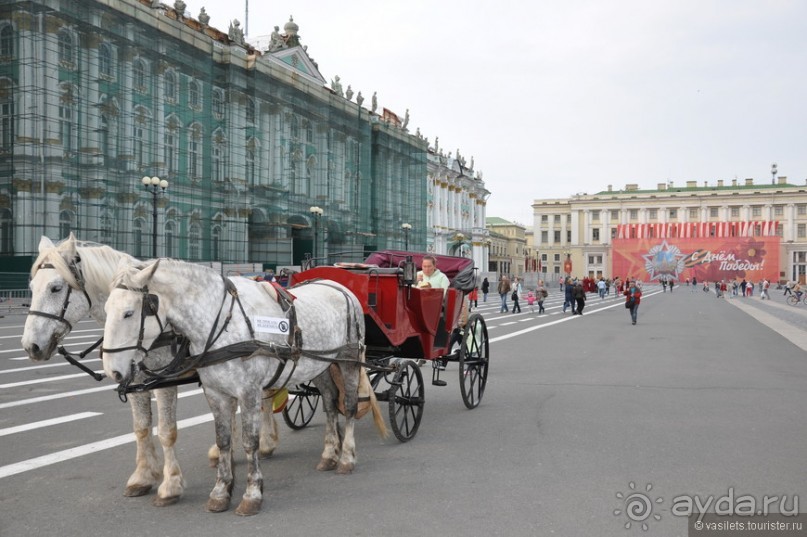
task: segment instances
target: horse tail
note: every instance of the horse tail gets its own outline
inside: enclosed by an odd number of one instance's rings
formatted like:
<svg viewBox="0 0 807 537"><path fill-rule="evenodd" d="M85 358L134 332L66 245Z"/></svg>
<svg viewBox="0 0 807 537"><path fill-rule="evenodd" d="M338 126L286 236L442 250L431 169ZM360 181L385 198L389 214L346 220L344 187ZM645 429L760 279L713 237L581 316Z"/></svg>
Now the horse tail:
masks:
<svg viewBox="0 0 807 537"><path fill-rule="evenodd" d="M369 392L369 401L373 416L373 420L381 438L387 438L389 433L382 415L380 407L373 389L370 383L368 375L365 368L361 366L360 377L360 387L359 392ZM361 360L364 363L364 351L362 351Z"/></svg>

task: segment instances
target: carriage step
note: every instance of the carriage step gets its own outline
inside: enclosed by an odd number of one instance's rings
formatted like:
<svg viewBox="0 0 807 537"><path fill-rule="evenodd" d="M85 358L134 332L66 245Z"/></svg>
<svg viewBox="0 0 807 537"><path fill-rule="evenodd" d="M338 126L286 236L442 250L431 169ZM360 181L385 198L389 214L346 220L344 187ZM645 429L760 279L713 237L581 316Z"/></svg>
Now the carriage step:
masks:
<svg viewBox="0 0 807 537"><path fill-rule="evenodd" d="M432 385L439 386L447 386L447 382L443 380L437 379L435 379L432 381Z"/></svg>

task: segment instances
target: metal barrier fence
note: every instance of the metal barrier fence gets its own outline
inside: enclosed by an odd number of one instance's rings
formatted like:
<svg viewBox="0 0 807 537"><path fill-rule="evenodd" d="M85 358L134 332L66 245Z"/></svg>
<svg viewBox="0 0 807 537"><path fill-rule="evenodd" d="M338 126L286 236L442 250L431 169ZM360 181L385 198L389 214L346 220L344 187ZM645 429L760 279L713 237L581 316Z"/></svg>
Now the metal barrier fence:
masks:
<svg viewBox="0 0 807 537"><path fill-rule="evenodd" d="M0 313L12 313L27 314L30 306L31 298L31 294L30 289L12 289L10 290L0 290Z"/></svg>

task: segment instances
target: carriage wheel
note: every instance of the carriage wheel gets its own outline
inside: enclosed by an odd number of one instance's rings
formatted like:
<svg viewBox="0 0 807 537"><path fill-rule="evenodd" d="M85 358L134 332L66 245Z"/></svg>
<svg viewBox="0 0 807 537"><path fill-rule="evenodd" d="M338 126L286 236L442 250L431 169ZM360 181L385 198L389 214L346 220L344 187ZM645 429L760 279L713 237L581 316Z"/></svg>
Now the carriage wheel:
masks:
<svg viewBox="0 0 807 537"><path fill-rule="evenodd" d="M472 314L469 319L464 332L459 355L459 379L462 397L467 408L472 409L478 406L483 396L486 385L489 363L489 344L487 328L483 318L478 314Z"/></svg>
<svg viewBox="0 0 807 537"><path fill-rule="evenodd" d="M411 360L402 360L388 390L389 412L389 418L394 434L399 441L405 442L414 437L419 427L422 417L424 405L425 391L422 374L419 367Z"/></svg>
<svg viewBox="0 0 807 537"><path fill-rule="evenodd" d="M286 423L291 429L296 430L302 429L308 425L316 412L320 398L320 393L312 386L308 384L301 385L300 390L293 393L293 400L291 397L282 412L283 418Z"/></svg>

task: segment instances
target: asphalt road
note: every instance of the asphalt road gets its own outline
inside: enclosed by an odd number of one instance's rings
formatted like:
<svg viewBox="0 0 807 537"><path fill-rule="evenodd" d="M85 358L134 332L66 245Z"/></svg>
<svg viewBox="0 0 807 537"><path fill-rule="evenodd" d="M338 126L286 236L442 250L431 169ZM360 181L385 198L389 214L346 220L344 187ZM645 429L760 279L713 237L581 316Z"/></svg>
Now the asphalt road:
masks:
<svg viewBox="0 0 807 537"><path fill-rule="evenodd" d="M787 497L786 507L807 496L803 469L807 464L807 364L803 332L807 324L807 307L786 306L779 292L770 303L752 299L718 300L714 295L679 287L671 294L647 287L635 327L619 300L590 297L584 316L561 315L557 288L548 301L548 315L498 313L497 296L481 306L492 340L490 378L480 407L465 410L455 378L457 365L449 364L448 387L427 386L424 418L417 436L409 443L379 439L369 420L361 420L357 433L359 464L351 477L316 472L324 432L321 412L307 429L294 433L281 424L281 445L273 458L263 461L265 497L262 513L250 518L204 512L203 505L216 477L205 457L214 436L204 399L195 386L183 386L178 418L188 425L180 430L177 453L188 485L180 503L163 509L151 506L152 495L126 499L121 493L134 465L130 407L119 402L109 382L97 383L57 358L45 364L30 363L18 347L24 316L0 318L0 535L164 536L249 534L363 536L687 535L687 519L673 510L686 498L702 500L749 496L761 503L764 496ZM89 345L101 332L93 323L80 323L68 341L74 349ZM243 491L245 465L242 453L237 453L235 503ZM650 501L649 511L628 513L635 499Z"/></svg>

